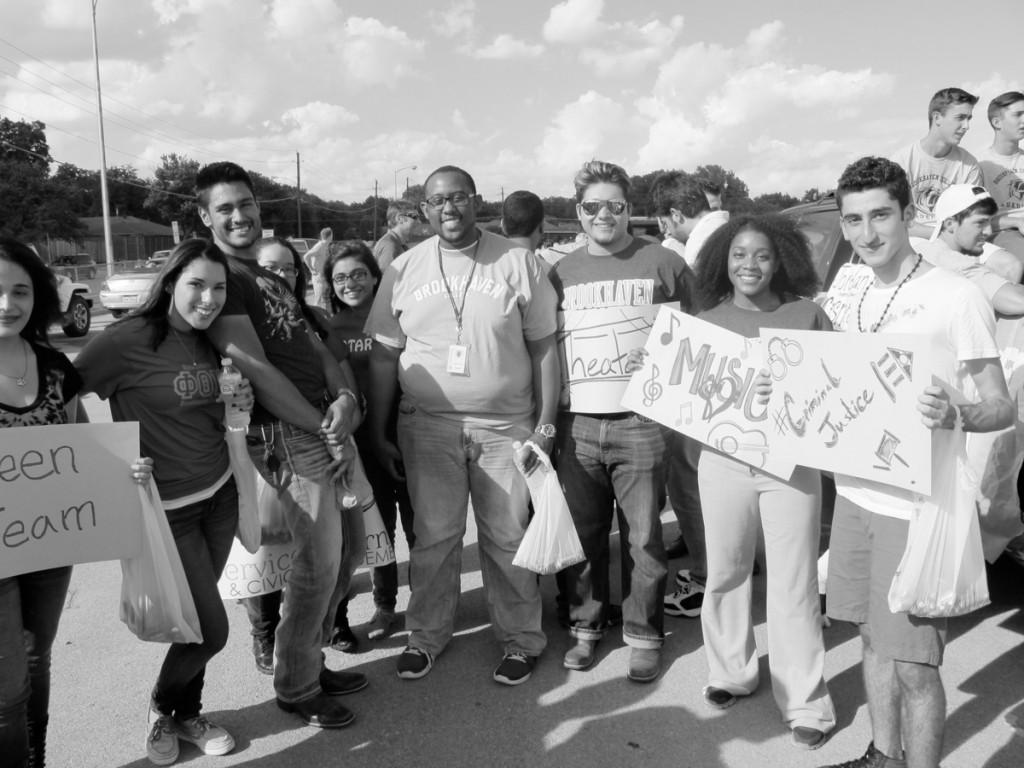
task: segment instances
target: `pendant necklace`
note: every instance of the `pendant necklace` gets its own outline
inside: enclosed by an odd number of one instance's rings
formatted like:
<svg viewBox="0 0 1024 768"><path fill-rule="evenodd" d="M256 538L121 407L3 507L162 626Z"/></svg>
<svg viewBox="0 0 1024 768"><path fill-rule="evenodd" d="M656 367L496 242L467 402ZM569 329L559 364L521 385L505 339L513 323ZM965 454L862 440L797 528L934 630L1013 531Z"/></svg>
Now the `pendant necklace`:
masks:
<svg viewBox="0 0 1024 768"><path fill-rule="evenodd" d="M913 276L924 258L919 254L916 262L911 270L899 283L886 304L877 322L869 327L868 332L876 332L881 326L888 312L896 297L902 288ZM867 294L871 288L870 283L865 289L860 298L857 308L857 323L858 331L865 332L865 330L862 326L861 315L862 306Z"/></svg>
<svg viewBox="0 0 1024 768"><path fill-rule="evenodd" d="M22 338L21 343L24 358L23 363L23 369L20 376L14 376L7 374L0 373L3 377L14 380L18 387L25 387L28 368L28 358L26 345L24 340Z"/></svg>
<svg viewBox="0 0 1024 768"><path fill-rule="evenodd" d="M171 326L170 329L177 340L183 349L192 359L192 367L197 369L198 365L196 358L196 354L198 342L198 338L194 338L193 346L191 351L187 348L183 340L181 339L179 331Z"/></svg>

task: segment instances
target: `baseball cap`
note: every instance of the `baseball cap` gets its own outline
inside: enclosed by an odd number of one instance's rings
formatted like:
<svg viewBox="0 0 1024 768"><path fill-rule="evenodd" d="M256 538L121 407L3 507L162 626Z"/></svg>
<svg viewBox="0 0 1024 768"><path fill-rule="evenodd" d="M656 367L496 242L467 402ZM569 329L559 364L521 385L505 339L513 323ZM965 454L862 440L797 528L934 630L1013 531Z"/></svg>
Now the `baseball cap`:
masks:
<svg viewBox="0 0 1024 768"><path fill-rule="evenodd" d="M933 211L936 222L935 228L930 238L933 241L937 239L941 231L944 221L966 210L975 204L987 199L993 199L990 193L982 186L967 184L953 184L943 191L936 202Z"/></svg>

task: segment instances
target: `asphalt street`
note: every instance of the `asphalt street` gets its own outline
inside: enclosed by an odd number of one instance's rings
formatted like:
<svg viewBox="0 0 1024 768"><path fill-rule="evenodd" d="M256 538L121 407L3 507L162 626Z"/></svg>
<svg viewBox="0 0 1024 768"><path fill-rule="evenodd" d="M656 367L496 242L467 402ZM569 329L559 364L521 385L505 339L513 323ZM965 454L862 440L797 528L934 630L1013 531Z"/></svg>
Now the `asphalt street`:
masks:
<svg viewBox="0 0 1024 768"><path fill-rule="evenodd" d="M371 685L345 702L358 714L354 725L336 732L310 729L276 707L270 678L258 673L253 664L246 616L242 605L227 603L231 632L227 647L208 667L204 699L205 713L233 733L238 745L231 755L210 758L184 743L179 763L201 768L219 766L384 768L394 766L654 766L660 768L798 768L832 764L861 756L871 736L858 667L860 643L852 627L838 623L826 630L826 671L840 722L828 742L815 753L793 747L773 701L764 642L764 570L755 580L756 630L761 656L761 688L725 712L706 708L700 695L707 673L699 621L667 617L663 675L645 686L625 680L628 650L615 632L601 641L597 664L586 672L564 670L560 658L571 642L555 618L553 578L542 579L549 646L530 681L514 689L494 683L490 676L501 655L489 626L476 546L476 531L471 522L466 536L457 635L428 676L415 682L398 679L393 665L404 644L405 631L372 645L363 635L359 653L347 655L327 650L328 666L365 672ZM118 620L120 564L107 562L76 566L54 652L49 750L50 765L60 768L106 768L149 765L145 752L147 699L165 648L137 640ZM1004 559L990 570L993 604L952 624L943 675L949 699L944 767L949 768L1018 768L1024 764L1024 588L1024 572ZM350 605L350 619L358 633L373 611L365 572L358 577L359 592ZM90 396L85 402L93 422L110 420L106 405ZM82 346L57 336L59 346L72 355ZM398 609L409 601L404 567ZM674 518L666 513L666 539L674 534ZM398 558L405 563L409 554L399 535ZM110 316L97 314L94 335ZM686 558L672 562L673 567L687 567Z"/></svg>

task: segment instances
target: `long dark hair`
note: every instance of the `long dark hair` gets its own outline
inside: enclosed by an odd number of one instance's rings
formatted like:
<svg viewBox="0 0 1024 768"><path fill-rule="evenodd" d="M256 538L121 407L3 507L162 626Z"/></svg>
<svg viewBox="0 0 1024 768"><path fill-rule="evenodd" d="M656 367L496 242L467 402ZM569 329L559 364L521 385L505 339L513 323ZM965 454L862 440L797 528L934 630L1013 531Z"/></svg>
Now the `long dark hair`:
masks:
<svg viewBox="0 0 1024 768"><path fill-rule="evenodd" d="M301 313L316 335L322 339L326 338L327 330L314 310L307 303L305 299L308 283L302 258L292 243L285 238L277 236L272 236L258 239L253 246L252 252L258 261L260 249L275 245L283 246L291 255L296 275L293 293Z"/></svg>
<svg viewBox="0 0 1024 768"><path fill-rule="evenodd" d="M170 327L169 318L174 288L184 269L195 260L203 258L223 266L227 276L228 264L226 257L214 243L203 239L193 238L182 241L174 248L158 274L145 302L130 313L129 317L141 317L152 330L150 342L152 349L156 350L168 335Z"/></svg>
<svg viewBox="0 0 1024 768"><path fill-rule="evenodd" d="M332 272L337 262L344 258L355 258L361 262L376 280L373 290L374 296L379 287L382 274L380 267L367 245L360 240L350 240L337 243L333 243L330 247L329 257L324 264L322 274L325 280L330 287L330 302L333 314L352 309L338 298L334 288Z"/></svg>
<svg viewBox="0 0 1024 768"><path fill-rule="evenodd" d="M27 341L49 346L48 327L60 318L60 301L56 285L56 278L32 248L15 239L3 237L0 241L0 258L22 267L28 274L32 284L33 296L33 307L28 320L20 335Z"/></svg>
<svg viewBox="0 0 1024 768"><path fill-rule="evenodd" d="M812 263L810 248L806 238L796 225L794 220L784 216L771 214L767 215L741 215L733 219L712 233L698 254L696 265L697 288L701 309L710 309L733 295L734 288L728 277L728 263L733 239L742 230L747 229L760 233L768 239L774 251L779 267L772 277L769 289L784 302L787 297L813 297L820 283Z"/></svg>

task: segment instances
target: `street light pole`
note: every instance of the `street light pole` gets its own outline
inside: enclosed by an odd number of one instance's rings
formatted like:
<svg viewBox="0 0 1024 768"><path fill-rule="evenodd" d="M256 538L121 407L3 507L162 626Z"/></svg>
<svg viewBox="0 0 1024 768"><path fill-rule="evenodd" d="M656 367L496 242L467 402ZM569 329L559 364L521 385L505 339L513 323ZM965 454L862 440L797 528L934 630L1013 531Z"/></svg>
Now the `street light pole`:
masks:
<svg viewBox="0 0 1024 768"><path fill-rule="evenodd" d="M400 171L407 170L416 170L418 166L414 165L410 165L408 166L401 167L394 170L394 199L398 201L398 175Z"/></svg>
<svg viewBox="0 0 1024 768"><path fill-rule="evenodd" d="M105 139L102 106L101 85L99 65L97 32L96 25L96 9L98 0L91 0L92 12L92 36L97 95L97 106L100 152L100 179L105 249L105 258L108 276L114 272L114 260L109 209L110 211L106 172Z"/></svg>

